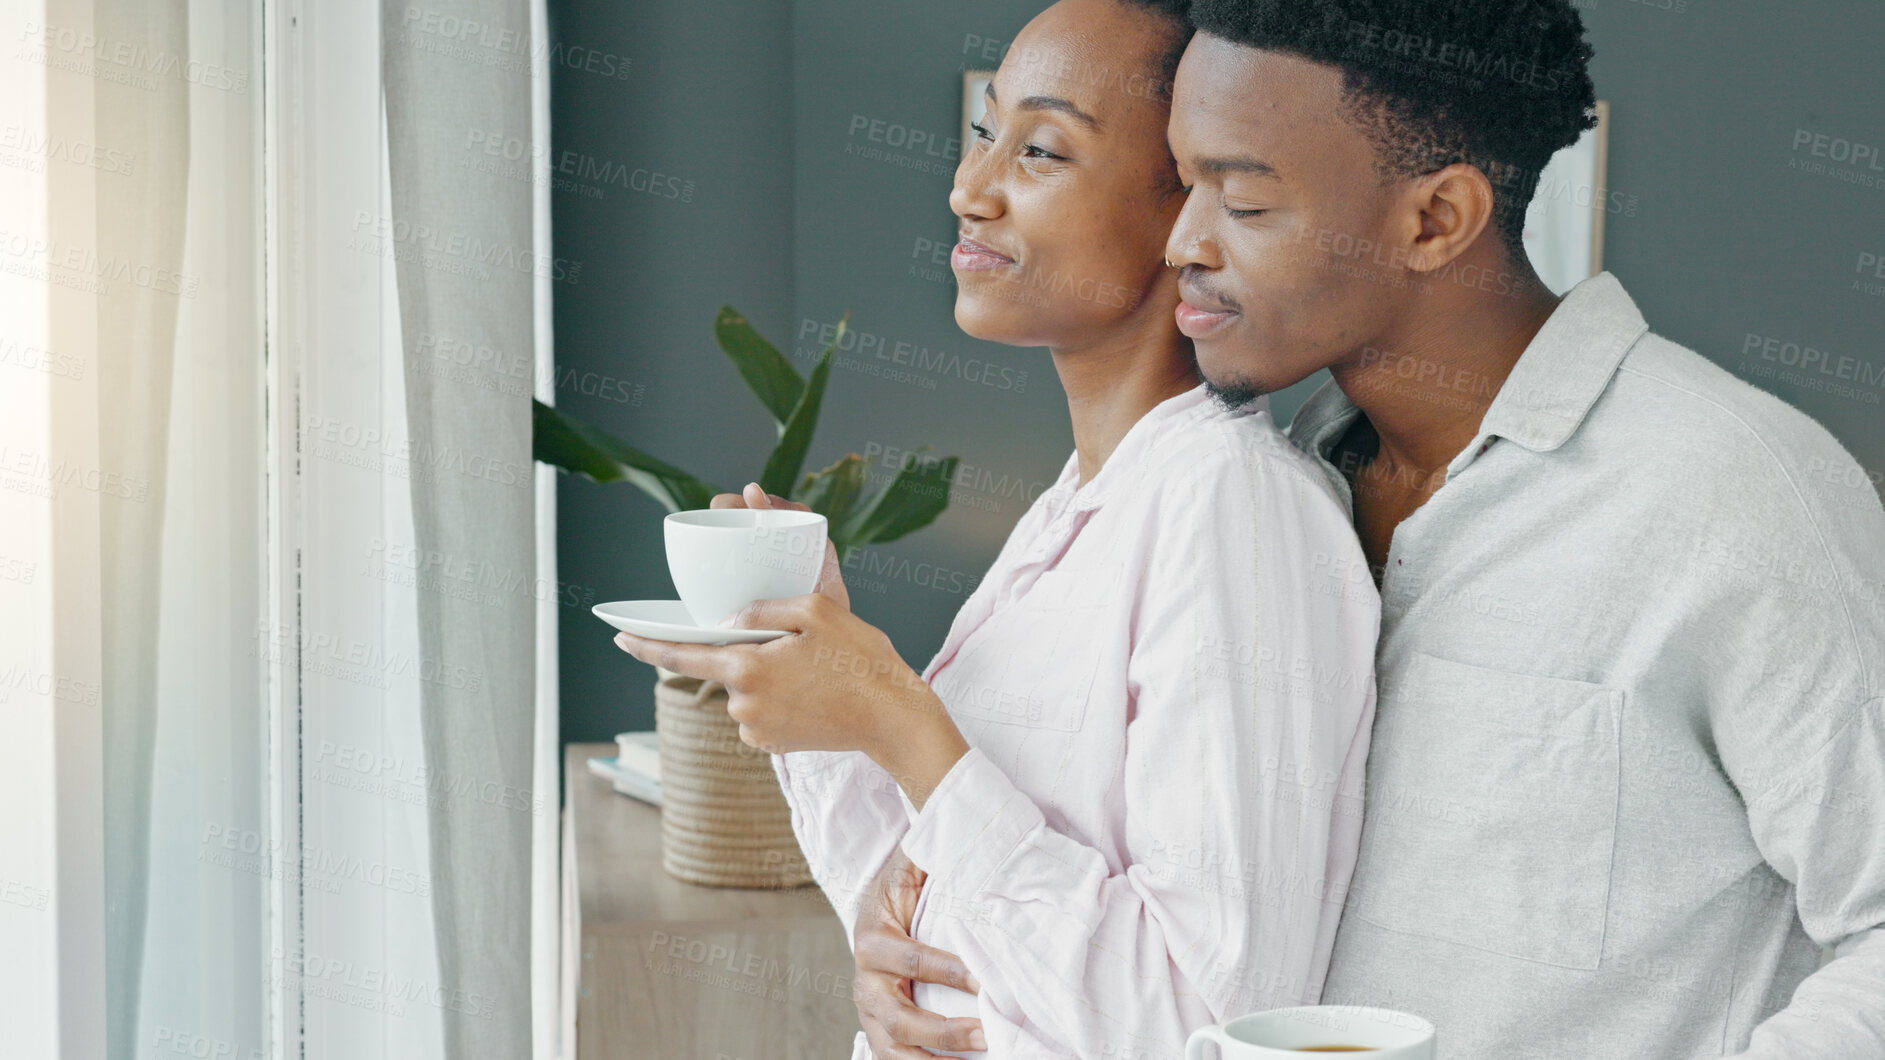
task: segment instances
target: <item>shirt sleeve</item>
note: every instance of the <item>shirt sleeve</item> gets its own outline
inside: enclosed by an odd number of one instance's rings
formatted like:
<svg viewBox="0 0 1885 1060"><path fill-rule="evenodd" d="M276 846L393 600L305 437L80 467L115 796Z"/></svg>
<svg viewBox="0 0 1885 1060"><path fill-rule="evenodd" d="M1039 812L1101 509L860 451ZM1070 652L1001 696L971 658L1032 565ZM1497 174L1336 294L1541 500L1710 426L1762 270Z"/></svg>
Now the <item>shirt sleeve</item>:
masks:
<svg viewBox="0 0 1885 1060"><path fill-rule="evenodd" d="M1787 1006L1755 1028L1743 1060L1777 1060L1885 1056L1885 847L1880 846L1879 811L1885 792L1885 699L1861 706L1847 728L1813 759L1750 797L1748 814L1764 856L1780 875L1794 885L1798 914L1808 934L1820 945L1834 947L1834 958L1799 984Z"/></svg>
<svg viewBox="0 0 1885 1060"><path fill-rule="evenodd" d="M1374 703L1373 657L1380 610L1371 580L1356 586L1347 572L1367 570L1347 519L1323 485L1273 456L1226 448L1168 482L1146 516L1153 543L1136 579L1129 681L1132 704L1123 763L1084 763L1088 769L1122 769L1127 863L1115 872L1104 853L1048 826L1042 810L977 749L958 760L914 817L901 847L929 876L928 917L956 916L987 953L988 967L970 966L984 988L981 1003L1001 1013L1019 1040L990 1044L994 1056L1179 1055L1191 1030L1259 1008L1317 1001L1359 837L1362 775Z"/></svg>
<svg viewBox="0 0 1885 1060"><path fill-rule="evenodd" d="M789 808L793 831L811 874L841 919L847 942L852 942L861 898L908 827L906 804L893 778L862 752L800 751L770 756Z"/></svg>
<svg viewBox="0 0 1885 1060"><path fill-rule="evenodd" d="M1769 535L1757 543L1736 542L1737 555L1773 560L1759 567L1761 592L1741 591L1730 612L1738 636L1729 636L1711 706L1715 738L1724 769L1743 796L1752 835L1765 861L1793 887L1798 920L1815 943L1834 948L1835 957L1799 984L1786 1005L1754 1029L1742 1060L1785 1060L1885 1056L1885 851L1880 824L1885 807L1885 695L1880 672L1885 651L1885 601L1881 595L1881 557L1885 557L1885 515L1863 474L1839 475L1857 467L1842 453L1821 458L1835 479L1862 484L1829 505L1825 490L1784 490L1776 500L1743 495L1743 505L1774 504L1776 511L1753 511L1744 523Z"/></svg>

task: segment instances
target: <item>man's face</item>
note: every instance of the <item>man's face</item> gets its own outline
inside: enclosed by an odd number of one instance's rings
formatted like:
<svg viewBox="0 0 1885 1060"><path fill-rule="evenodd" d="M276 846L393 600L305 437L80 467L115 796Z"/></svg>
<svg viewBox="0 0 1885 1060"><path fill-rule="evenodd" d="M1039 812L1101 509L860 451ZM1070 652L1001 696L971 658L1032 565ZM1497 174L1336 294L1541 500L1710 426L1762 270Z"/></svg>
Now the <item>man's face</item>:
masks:
<svg viewBox="0 0 1885 1060"><path fill-rule="evenodd" d="M1291 385L1320 369L1347 362L1386 327L1406 298L1405 250L1419 234L1419 218L1378 175L1375 148L1344 113L1340 71L1290 55L1252 49L1199 32L1186 51L1178 71L1168 136L1181 181L1192 189L1166 246L1171 261L1181 267L1178 327L1195 341L1201 373L1221 399L1233 404Z"/></svg>

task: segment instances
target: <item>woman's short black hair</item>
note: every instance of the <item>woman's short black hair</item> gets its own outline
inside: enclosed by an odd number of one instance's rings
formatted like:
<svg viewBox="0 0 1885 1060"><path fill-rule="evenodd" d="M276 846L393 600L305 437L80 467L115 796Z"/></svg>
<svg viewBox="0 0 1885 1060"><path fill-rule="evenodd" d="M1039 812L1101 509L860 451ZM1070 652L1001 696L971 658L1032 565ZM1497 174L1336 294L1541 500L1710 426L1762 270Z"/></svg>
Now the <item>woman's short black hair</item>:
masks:
<svg viewBox="0 0 1885 1060"><path fill-rule="evenodd" d="M1541 170L1557 150L1575 143L1581 132L1595 124L1594 89L1587 70L1592 53L1580 16L1570 0L1191 0L1188 16L1198 31L1252 48L1287 53L1341 70L1349 112L1377 148L1383 177L1400 180L1464 161L1479 167L1494 185L1494 219L1509 250L1522 262L1522 223Z"/></svg>
<svg viewBox="0 0 1885 1060"><path fill-rule="evenodd" d="M1149 9L1188 23L1188 13L1191 6L1191 0L1124 0L1132 6Z"/></svg>
<svg viewBox="0 0 1885 1060"><path fill-rule="evenodd" d="M1160 76L1167 89L1167 96L1183 53L1193 34L1193 27L1189 18L1190 0L1120 0L1128 6L1148 11L1163 17L1171 24L1173 31L1172 44L1161 58Z"/></svg>

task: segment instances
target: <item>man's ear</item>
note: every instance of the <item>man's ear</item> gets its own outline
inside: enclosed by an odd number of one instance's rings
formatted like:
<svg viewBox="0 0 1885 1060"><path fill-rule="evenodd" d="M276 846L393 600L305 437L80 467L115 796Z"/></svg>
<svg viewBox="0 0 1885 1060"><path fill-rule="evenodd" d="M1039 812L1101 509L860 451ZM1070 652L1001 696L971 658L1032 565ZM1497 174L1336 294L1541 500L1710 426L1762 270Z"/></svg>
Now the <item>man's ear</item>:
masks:
<svg viewBox="0 0 1885 1060"><path fill-rule="evenodd" d="M1418 223L1418 232L1409 248L1408 267L1417 272L1437 272L1464 253L1491 223L1493 215L1493 191L1487 177L1478 167L1465 163L1456 163L1410 181L1403 209L1408 211L1411 225Z"/></svg>

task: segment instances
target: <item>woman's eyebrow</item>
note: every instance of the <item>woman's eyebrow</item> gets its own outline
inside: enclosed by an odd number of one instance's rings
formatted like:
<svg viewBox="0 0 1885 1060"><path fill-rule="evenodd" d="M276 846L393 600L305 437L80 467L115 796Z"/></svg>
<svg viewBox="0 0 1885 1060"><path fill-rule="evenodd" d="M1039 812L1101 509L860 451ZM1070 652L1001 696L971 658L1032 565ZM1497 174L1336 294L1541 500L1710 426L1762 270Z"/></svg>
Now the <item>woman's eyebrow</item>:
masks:
<svg viewBox="0 0 1885 1060"><path fill-rule="evenodd" d="M1103 128L1103 121L1086 112L1070 101L1061 97L1036 95L1023 98L1017 106L1022 110L1051 110L1066 114L1096 133ZM990 103L994 103L997 97L992 82L985 88L985 95Z"/></svg>
<svg viewBox="0 0 1885 1060"><path fill-rule="evenodd" d="M1018 105L1021 110L1050 110L1064 113L1094 131L1099 131L1103 124L1099 119L1089 114L1070 101L1060 97L1044 96L1025 97Z"/></svg>

